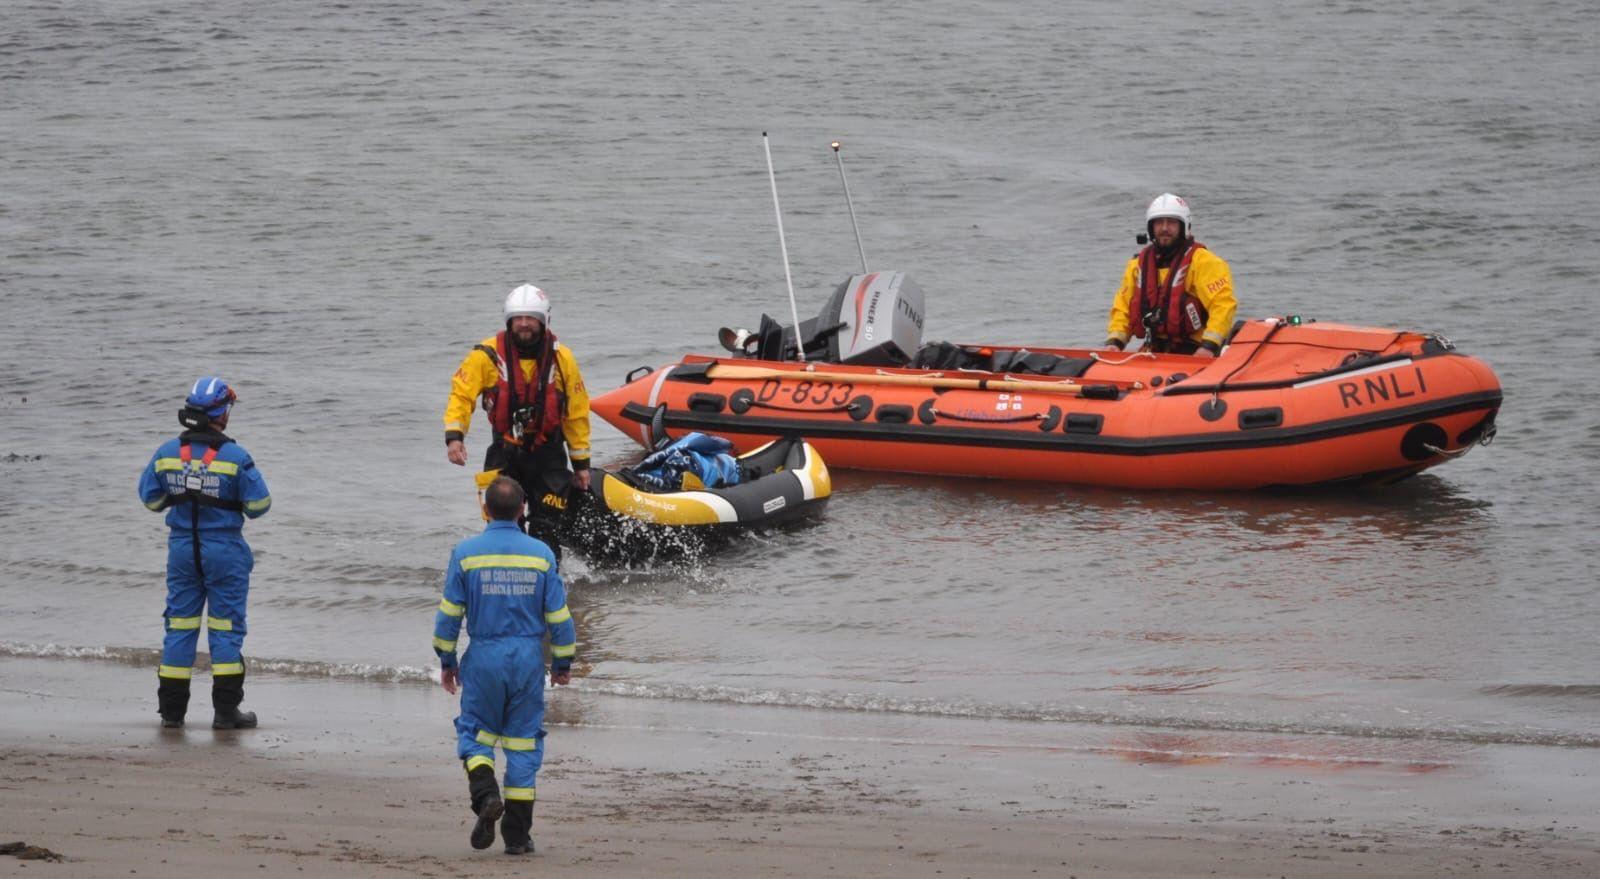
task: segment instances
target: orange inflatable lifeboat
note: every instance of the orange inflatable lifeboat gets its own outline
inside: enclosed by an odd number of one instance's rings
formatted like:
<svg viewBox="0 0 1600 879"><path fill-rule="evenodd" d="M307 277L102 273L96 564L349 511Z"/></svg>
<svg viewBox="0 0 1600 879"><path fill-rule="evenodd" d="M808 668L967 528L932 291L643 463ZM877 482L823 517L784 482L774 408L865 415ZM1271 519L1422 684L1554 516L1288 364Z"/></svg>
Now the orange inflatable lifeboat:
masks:
<svg viewBox="0 0 1600 879"><path fill-rule="evenodd" d="M1219 357L947 344L920 347L921 296L899 272L856 276L840 287L821 316L792 329L764 318L760 335L724 330L724 343L737 357L690 355L662 369L635 369L624 386L591 400L595 413L649 447L649 422L660 405L669 434L699 431L729 438L741 453L781 436L804 435L834 467L1144 488L1227 489L1396 481L1453 458L1492 438L1502 390L1492 370L1438 335L1285 319L1241 321ZM797 338L803 340L807 361L795 360ZM871 312L885 324L876 328L865 320ZM870 351L854 350L864 333Z"/></svg>

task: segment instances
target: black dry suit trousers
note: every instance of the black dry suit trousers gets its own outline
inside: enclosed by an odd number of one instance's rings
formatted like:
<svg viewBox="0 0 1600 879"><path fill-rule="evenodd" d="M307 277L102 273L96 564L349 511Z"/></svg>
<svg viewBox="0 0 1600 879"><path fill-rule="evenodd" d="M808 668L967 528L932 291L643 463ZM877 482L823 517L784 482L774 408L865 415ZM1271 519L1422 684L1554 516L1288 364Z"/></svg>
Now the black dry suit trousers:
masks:
<svg viewBox="0 0 1600 879"><path fill-rule="evenodd" d="M484 471L498 470L517 480L527 496L526 532L548 545L560 560L560 540L568 506L568 498L572 477L568 465L565 441L558 438L529 450L516 448L503 443L495 443L486 451Z"/></svg>

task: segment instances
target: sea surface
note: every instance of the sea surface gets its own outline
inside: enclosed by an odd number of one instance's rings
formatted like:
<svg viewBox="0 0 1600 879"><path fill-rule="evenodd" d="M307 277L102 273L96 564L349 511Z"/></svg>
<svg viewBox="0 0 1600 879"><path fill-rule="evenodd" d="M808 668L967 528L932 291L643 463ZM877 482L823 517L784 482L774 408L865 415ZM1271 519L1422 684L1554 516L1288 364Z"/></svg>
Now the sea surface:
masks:
<svg viewBox="0 0 1600 879"><path fill-rule="evenodd" d="M1021 721L1045 742L1054 724L1167 731L1160 747L1184 752L1219 734L1248 734L1262 752L1355 740L1329 759L1417 761L1499 743L1600 748L1598 291L1600 287L1600 9L1590 2L1239 2L1217 6L1040 2L276 2L11 2L0 45L0 656L155 665L161 633L165 529L136 499L135 482L197 374L222 373L241 395L229 430L254 456L273 489L273 511L245 529L256 556L246 651L254 673L425 683L434 665L429 632L450 547L480 527L470 473L445 462L440 420L451 373L472 344L496 330L505 291L533 281L554 297L553 330L576 352L591 392L617 387L628 370L715 348L716 328L789 312L761 136L769 132L799 312L806 317L860 264L830 140L839 139L870 266L907 271L928 293L927 340L1093 345L1150 197L1171 190L1192 201L1199 238L1232 264L1244 316L1285 315L1442 333L1496 368L1507 393L1496 442L1396 487L1270 494L1136 492L838 471L827 514L805 527L753 534L706 558L624 569L571 560L565 570L580 631L580 689L644 700L801 706L824 711ZM617 467L640 450L596 419L596 462ZM476 458L488 429L480 419L468 440Z"/></svg>

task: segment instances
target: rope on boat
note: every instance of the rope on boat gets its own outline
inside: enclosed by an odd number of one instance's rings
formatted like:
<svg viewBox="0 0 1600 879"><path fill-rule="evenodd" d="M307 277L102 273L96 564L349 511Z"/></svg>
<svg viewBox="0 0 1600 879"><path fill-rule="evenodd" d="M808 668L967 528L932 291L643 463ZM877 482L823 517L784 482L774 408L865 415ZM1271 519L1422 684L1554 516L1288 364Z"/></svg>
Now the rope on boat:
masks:
<svg viewBox="0 0 1600 879"><path fill-rule="evenodd" d="M1102 355L1098 352L1090 352L1091 359L1113 366L1125 365L1135 359L1142 358L1154 359L1156 355L1152 352L1140 351L1127 353L1127 356L1119 360L1113 360Z"/></svg>
<svg viewBox="0 0 1600 879"><path fill-rule="evenodd" d="M822 407L814 407L787 406L751 399L749 405L753 408L761 408L781 411L807 413L816 413L847 412L857 407L854 400L841 404Z"/></svg>
<svg viewBox="0 0 1600 879"><path fill-rule="evenodd" d="M1431 453L1453 459L1461 457L1479 445L1486 446L1491 444L1497 432L1497 427L1491 427L1475 441L1454 451L1438 447L1428 443L1423 443L1422 447Z"/></svg>

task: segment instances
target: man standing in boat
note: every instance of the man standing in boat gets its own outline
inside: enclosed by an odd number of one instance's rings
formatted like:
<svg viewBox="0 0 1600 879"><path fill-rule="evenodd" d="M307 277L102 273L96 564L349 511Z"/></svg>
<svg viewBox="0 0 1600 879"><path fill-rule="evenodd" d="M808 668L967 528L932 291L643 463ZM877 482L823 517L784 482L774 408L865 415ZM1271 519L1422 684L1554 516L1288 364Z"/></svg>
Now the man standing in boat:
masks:
<svg viewBox="0 0 1600 879"><path fill-rule="evenodd" d="M1192 215L1186 200L1166 192L1152 200L1146 212L1148 244L1129 261L1111 309L1105 347L1122 350L1132 336L1146 339L1145 348L1158 353L1180 353L1212 358L1218 354L1232 326L1237 307L1231 273L1226 262L1194 239Z"/></svg>
<svg viewBox="0 0 1600 879"><path fill-rule="evenodd" d="M541 288L524 283L508 293L503 307L504 329L474 347L456 370L443 418L448 461L463 466L468 462L464 441L477 400L481 399L494 434L477 481L481 493L501 472L517 480L527 495L527 531L559 553L557 537L570 486L586 492L590 487L589 400L575 357L550 331L551 300Z"/></svg>

